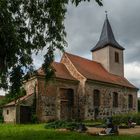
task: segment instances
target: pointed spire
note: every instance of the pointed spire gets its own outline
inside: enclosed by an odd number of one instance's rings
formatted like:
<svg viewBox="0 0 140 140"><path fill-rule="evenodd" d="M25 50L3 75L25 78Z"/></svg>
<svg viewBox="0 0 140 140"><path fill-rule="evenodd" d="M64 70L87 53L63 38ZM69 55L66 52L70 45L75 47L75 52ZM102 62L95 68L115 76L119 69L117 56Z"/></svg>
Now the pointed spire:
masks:
<svg viewBox="0 0 140 140"><path fill-rule="evenodd" d="M92 50L92 52L96 50L98 50L107 46L107 45L111 45L112 47L117 48L123 50L125 49L121 46L119 44L116 40L113 33L110 23L108 19L107 11L105 11L106 15L106 16L102 30L99 41L98 42L94 48L92 48L91 52Z"/></svg>
<svg viewBox="0 0 140 140"><path fill-rule="evenodd" d="M107 18L108 18L107 11L105 11L106 17Z"/></svg>

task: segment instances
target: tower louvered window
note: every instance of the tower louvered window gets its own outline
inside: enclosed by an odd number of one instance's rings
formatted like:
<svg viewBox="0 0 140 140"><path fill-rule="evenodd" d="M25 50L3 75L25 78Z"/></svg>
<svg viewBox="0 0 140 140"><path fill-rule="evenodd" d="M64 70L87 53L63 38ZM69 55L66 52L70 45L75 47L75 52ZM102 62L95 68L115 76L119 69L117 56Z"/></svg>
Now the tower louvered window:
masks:
<svg viewBox="0 0 140 140"><path fill-rule="evenodd" d="M115 52L115 62L118 63L119 63L119 53L117 52Z"/></svg>

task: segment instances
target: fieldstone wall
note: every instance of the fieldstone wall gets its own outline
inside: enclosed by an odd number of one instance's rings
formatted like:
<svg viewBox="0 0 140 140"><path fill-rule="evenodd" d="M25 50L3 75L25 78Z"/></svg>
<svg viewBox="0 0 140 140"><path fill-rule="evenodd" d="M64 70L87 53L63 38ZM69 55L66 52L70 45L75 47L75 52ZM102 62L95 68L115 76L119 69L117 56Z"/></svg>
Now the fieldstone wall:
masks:
<svg viewBox="0 0 140 140"><path fill-rule="evenodd" d="M79 82L77 93L78 110L79 113L78 114L80 119L84 119L85 117L86 102L85 89L85 84L86 78L80 73L79 73L70 60L67 56L68 55L64 54L61 60L61 64L62 62L67 68L72 76L78 80Z"/></svg>
<svg viewBox="0 0 140 140"><path fill-rule="evenodd" d="M74 91L74 115L76 114L77 108L76 109L77 105L76 103L77 97L76 95L77 91L77 82L73 81L66 80L62 79L54 79L48 83L46 85L44 78L38 78L38 88L37 105L37 115L40 121L43 122L50 120L59 119L61 119L60 114L61 109L60 105L61 101L59 89L63 88L68 89L73 89Z"/></svg>
<svg viewBox="0 0 140 140"><path fill-rule="evenodd" d="M14 106L10 106L8 107L4 107L3 110L4 122L7 123L16 123L16 107Z"/></svg>
<svg viewBox="0 0 140 140"><path fill-rule="evenodd" d="M29 94L34 93L34 91L36 91L37 105L36 112L37 110L37 115L41 123L49 120L58 119L62 119L61 116L61 108L62 110L61 102L60 89L73 89L74 93L74 100L73 113L74 119L95 119L95 112L98 111L98 118L104 118L111 115L124 113L131 112L137 112L137 92L136 90L120 86L94 81L87 80L81 73L79 73L70 60L67 56L68 55L64 54L61 60L61 64L62 62L66 67L72 76L77 79L77 81L73 81L64 79L55 78L50 81L46 83L44 77L42 76L38 76L31 79L27 82L25 83L25 87L28 95ZM93 92L95 90L99 90L100 92L100 106L97 108L94 107ZM113 107L113 94L114 92L118 93L118 107ZM129 108L128 105L128 98L129 94L133 96L133 108Z"/></svg>
<svg viewBox="0 0 140 140"><path fill-rule="evenodd" d="M86 109L86 114L85 119L94 119L95 115L95 108L93 102L93 91L95 90L99 90L100 92L100 105L98 109L98 118L104 118L108 116L114 115L115 114L119 114L131 112L137 112L137 91L133 90L135 89L131 89L124 87L111 85L107 84L103 84L96 82L87 82L86 85L86 104L87 102ZM118 107L113 107L113 94L114 92L118 93ZM129 108L128 105L128 95L130 95L130 93L133 97L133 108Z"/></svg>

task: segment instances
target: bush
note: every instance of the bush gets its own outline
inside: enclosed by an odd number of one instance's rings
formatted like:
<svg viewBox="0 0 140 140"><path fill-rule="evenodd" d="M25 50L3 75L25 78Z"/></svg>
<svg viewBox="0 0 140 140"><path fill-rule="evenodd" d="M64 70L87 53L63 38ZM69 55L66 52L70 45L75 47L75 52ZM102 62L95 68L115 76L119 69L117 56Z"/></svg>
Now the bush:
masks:
<svg viewBox="0 0 140 140"><path fill-rule="evenodd" d="M36 114L31 114L31 123L36 124L38 123L38 119Z"/></svg>
<svg viewBox="0 0 140 140"><path fill-rule="evenodd" d="M51 128L63 128L66 123L65 121L51 121L53 122L48 122L45 126L45 128L48 128L46 129Z"/></svg>
<svg viewBox="0 0 140 140"><path fill-rule="evenodd" d="M133 121L136 122L137 125L140 125L140 113L136 113L138 114L133 114L132 117Z"/></svg>
<svg viewBox="0 0 140 140"><path fill-rule="evenodd" d="M99 119L97 120L84 120L83 122L86 126L91 127L99 126L104 124L105 123L104 120Z"/></svg>
<svg viewBox="0 0 140 140"><path fill-rule="evenodd" d="M112 117L113 121L113 123L117 125L126 124L127 125L128 124L128 120L131 119L133 120L131 121L133 121L138 125L140 125L140 113L126 113L128 114L115 115Z"/></svg>
<svg viewBox="0 0 140 140"><path fill-rule="evenodd" d="M138 99L138 112L140 112L140 99Z"/></svg>
<svg viewBox="0 0 140 140"><path fill-rule="evenodd" d="M0 123L3 123L4 119L2 113L2 108L0 108Z"/></svg>
<svg viewBox="0 0 140 140"><path fill-rule="evenodd" d="M85 125L81 123L77 122L62 121L58 120L56 121L47 123L45 126L46 129L52 128L56 129L60 128L64 128L72 131L73 130L85 131L86 129Z"/></svg>

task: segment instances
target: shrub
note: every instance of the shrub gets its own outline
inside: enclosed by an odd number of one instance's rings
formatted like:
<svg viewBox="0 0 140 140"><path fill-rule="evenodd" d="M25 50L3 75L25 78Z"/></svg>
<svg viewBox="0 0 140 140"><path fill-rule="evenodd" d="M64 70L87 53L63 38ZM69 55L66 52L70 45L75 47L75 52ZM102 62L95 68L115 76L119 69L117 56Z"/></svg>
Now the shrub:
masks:
<svg viewBox="0 0 140 140"><path fill-rule="evenodd" d="M100 126L98 125L103 125L105 123L104 120L99 119L97 120L84 120L83 122L86 126L91 127Z"/></svg>
<svg viewBox="0 0 140 140"><path fill-rule="evenodd" d="M2 113L2 108L0 108L0 123L3 123L4 119Z"/></svg>
<svg viewBox="0 0 140 140"><path fill-rule="evenodd" d="M126 124L128 124L128 120L131 119L132 119L132 122L133 120L136 124L140 125L140 113L129 113L125 114L115 115L111 118L113 119L113 123L117 125L124 124L128 125Z"/></svg>
<svg viewBox="0 0 140 140"><path fill-rule="evenodd" d="M47 123L45 126L46 129L52 128L56 129L60 128L64 128L70 130L74 130L85 131L86 129L85 125L81 123L77 122L72 122L66 121L60 120L62 121L58 120L56 121Z"/></svg>
<svg viewBox="0 0 140 140"><path fill-rule="evenodd" d="M138 112L140 112L140 99L138 99Z"/></svg>
<svg viewBox="0 0 140 140"><path fill-rule="evenodd" d="M36 114L31 114L31 123L36 124L38 123L38 119Z"/></svg>
<svg viewBox="0 0 140 140"><path fill-rule="evenodd" d="M51 128L62 128L65 123L64 121L51 121L53 122L48 122L45 126L45 128L48 128L46 129Z"/></svg>

